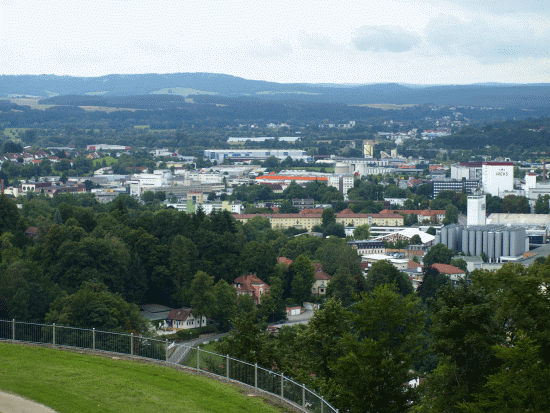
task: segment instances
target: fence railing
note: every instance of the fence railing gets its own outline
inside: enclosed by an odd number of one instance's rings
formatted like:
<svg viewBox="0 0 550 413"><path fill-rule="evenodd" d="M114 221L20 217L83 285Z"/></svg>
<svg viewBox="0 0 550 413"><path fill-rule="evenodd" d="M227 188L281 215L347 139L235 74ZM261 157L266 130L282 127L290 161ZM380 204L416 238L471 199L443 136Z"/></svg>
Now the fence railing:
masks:
<svg viewBox="0 0 550 413"><path fill-rule="evenodd" d="M232 357L211 352L195 347L147 337L104 331L63 326L22 322L11 320L0 320L0 340L77 348L105 352L122 354L160 361L170 365L176 364L250 386L256 390L268 393L306 412L323 413L338 413L338 411L315 392L279 373Z"/></svg>

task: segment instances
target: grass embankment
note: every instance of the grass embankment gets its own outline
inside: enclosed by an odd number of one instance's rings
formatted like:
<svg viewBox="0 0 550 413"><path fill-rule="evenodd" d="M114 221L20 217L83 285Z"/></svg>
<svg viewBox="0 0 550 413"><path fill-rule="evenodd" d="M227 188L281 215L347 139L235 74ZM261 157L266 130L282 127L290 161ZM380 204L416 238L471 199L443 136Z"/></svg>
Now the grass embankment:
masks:
<svg viewBox="0 0 550 413"><path fill-rule="evenodd" d="M107 157L97 158L99 159L94 159L93 162L94 167L97 167L102 165L103 161L109 166L113 164L118 162L117 159L114 158L110 156L105 156Z"/></svg>
<svg viewBox="0 0 550 413"><path fill-rule="evenodd" d="M204 377L194 375L167 367L126 360L76 353L48 348L0 343L0 390L19 395L50 407L60 413L105 412L155 412L159 411L172 412L221 412L225 413L250 412L280 413L281 409L268 404L260 398L247 396L237 387Z"/></svg>

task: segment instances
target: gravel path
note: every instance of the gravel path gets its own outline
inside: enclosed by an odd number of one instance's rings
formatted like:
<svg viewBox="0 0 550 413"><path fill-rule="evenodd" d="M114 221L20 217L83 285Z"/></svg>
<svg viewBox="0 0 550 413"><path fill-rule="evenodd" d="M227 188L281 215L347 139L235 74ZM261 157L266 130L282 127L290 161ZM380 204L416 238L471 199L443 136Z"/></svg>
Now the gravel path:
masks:
<svg viewBox="0 0 550 413"><path fill-rule="evenodd" d="M55 413L55 411L45 406L31 401L18 396L6 393L0 392L0 412L5 413Z"/></svg>

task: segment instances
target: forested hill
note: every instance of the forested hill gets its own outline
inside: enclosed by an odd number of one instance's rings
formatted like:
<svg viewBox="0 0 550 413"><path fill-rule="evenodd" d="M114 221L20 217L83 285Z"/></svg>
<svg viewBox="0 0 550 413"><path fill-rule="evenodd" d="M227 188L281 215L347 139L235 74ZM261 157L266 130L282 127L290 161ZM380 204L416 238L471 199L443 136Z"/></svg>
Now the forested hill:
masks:
<svg viewBox="0 0 550 413"><path fill-rule="evenodd" d="M267 100L290 100L310 102L357 104L390 103L395 104L424 104L499 107L518 107L529 108L550 106L550 84L492 84L429 86L425 87L402 85L396 83L357 85L331 85L280 83L250 80L228 75L207 73L177 73L168 74L109 75L100 77L78 77L47 75L8 75L0 76L0 98L15 95L40 96L45 98L62 95L83 95L107 97L145 95L153 94L182 96L197 95L209 95L219 97L231 97L252 96Z"/></svg>

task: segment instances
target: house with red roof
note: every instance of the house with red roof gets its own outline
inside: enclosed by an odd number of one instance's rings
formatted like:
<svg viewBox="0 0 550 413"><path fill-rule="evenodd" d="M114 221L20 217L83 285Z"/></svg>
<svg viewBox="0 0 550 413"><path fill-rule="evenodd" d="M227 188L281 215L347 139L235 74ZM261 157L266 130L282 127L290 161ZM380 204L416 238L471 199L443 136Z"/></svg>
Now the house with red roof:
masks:
<svg viewBox="0 0 550 413"><path fill-rule="evenodd" d="M255 305L260 305L262 295L269 294L270 286L266 283L257 277L256 273L252 274L252 273L247 275L236 278L231 286L236 287L238 295L249 295L253 297Z"/></svg>
<svg viewBox="0 0 550 413"><path fill-rule="evenodd" d="M200 317L193 315L193 309L191 308L172 309L166 318L165 322L166 328L177 329L187 329L201 327L207 325L207 319L204 315Z"/></svg>
<svg viewBox="0 0 550 413"><path fill-rule="evenodd" d="M446 275L453 281L457 281L460 279L464 278L466 274L463 270L452 265L436 263L431 265L431 269L432 268L436 270L441 274Z"/></svg>
<svg viewBox="0 0 550 413"><path fill-rule="evenodd" d="M324 272L320 263L314 262L316 263L312 263L315 269L314 277L315 281L312 287L312 295L316 296L325 295L327 290L328 284L332 277L328 273Z"/></svg>

